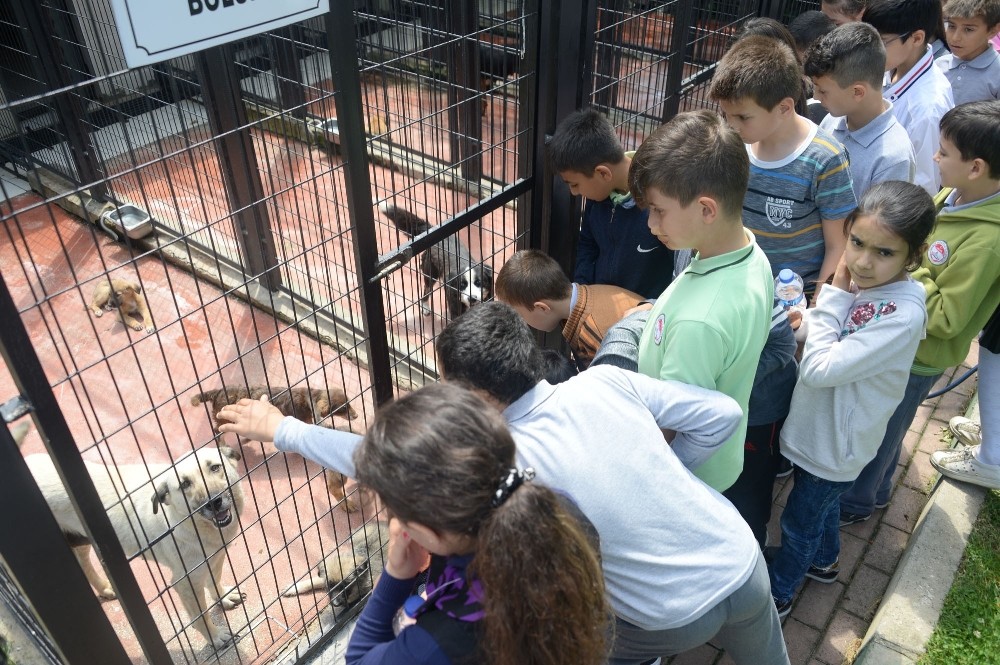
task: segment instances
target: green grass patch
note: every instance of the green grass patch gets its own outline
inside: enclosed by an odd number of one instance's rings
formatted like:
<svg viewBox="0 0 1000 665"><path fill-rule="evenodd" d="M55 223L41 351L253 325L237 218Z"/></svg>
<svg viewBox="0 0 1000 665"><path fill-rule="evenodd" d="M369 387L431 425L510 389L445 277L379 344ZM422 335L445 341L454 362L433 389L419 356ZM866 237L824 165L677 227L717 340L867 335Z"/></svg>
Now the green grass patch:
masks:
<svg viewBox="0 0 1000 665"><path fill-rule="evenodd" d="M939 622L927 645L927 653L919 660L919 665L1000 665L1000 491L989 491L971 536L953 585L945 601Z"/></svg>

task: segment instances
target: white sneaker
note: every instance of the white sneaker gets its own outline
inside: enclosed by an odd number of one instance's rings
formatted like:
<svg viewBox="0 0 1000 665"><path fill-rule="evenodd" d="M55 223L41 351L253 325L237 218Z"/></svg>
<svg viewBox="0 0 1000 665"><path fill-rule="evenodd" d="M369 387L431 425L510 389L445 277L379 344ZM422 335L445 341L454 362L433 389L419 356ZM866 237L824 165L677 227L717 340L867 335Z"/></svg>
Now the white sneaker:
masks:
<svg viewBox="0 0 1000 665"><path fill-rule="evenodd" d="M930 460L932 465L944 476L957 480L970 483L992 489L1000 489L1000 465L991 465L980 462L976 457L980 446L973 446L958 450L947 450L937 451L932 454Z"/></svg>
<svg viewBox="0 0 1000 665"><path fill-rule="evenodd" d="M980 424L962 416L955 416L949 420L949 428L955 437L964 444L968 446L976 446L980 444L982 439Z"/></svg>

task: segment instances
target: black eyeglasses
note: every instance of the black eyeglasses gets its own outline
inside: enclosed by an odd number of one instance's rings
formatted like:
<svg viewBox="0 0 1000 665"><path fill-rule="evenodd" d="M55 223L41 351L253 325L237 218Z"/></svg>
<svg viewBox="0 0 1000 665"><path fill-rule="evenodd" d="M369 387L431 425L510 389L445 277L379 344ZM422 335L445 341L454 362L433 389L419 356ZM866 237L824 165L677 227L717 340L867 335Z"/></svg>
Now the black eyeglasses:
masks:
<svg viewBox="0 0 1000 665"><path fill-rule="evenodd" d="M894 42L898 40L904 43L912 33L912 31L908 31L892 37L886 38L882 38L883 45L887 47Z"/></svg>

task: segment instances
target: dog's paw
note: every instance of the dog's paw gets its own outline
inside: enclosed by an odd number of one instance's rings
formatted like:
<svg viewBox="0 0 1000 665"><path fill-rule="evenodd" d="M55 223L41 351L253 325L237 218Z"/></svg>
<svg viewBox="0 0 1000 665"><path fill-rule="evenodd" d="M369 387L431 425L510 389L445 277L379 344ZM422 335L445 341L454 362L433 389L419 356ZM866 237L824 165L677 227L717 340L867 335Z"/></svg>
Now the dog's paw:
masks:
<svg viewBox="0 0 1000 665"><path fill-rule="evenodd" d="M149 326L145 328L145 331L147 334L151 334L155 332L155 328L153 326Z"/></svg>
<svg viewBox="0 0 1000 665"><path fill-rule="evenodd" d="M429 316L433 313L432 309L428 300L420 300L420 307L421 313L425 316Z"/></svg>
<svg viewBox="0 0 1000 665"><path fill-rule="evenodd" d="M117 596L115 592L110 585L98 591L98 597L103 600L113 600L117 598Z"/></svg>
<svg viewBox="0 0 1000 665"><path fill-rule="evenodd" d="M340 506L342 511L346 513L352 513L356 512L360 509L360 505L356 500L352 499L346 499L341 502Z"/></svg>
<svg viewBox="0 0 1000 665"><path fill-rule="evenodd" d="M232 644L235 640L236 636L225 627L216 627L215 633L211 639L212 646L217 650L221 650Z"/></svg>
<svg viewBox="0 0 1000 665"><path fill-rule="evenodd" d="M138 331L142 331L144 330L144 326L140 323L133 323L129 325L133 330Z"/></svg>
<svg viewBox="0 0 1000 665"><path fill-rule="evenodd" d="M230 610L243 603L246 599L246 594L239 591L239 588L234 587L225 591L220 598L220 604L224 610Z"/></svg>
<svg viewBox="0 0 1000 665"><path fill-rule="evenodd" d="M101 309L96 309L96 308L92 310L95 316L99 317L103 316L105 310Z"/></svg>

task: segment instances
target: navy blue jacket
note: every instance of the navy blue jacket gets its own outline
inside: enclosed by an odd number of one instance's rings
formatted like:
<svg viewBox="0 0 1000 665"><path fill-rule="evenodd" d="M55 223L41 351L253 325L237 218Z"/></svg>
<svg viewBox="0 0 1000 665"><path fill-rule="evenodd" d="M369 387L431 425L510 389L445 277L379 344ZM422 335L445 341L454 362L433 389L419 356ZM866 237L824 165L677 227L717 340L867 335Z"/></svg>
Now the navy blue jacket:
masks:
<svg viewBox="0 0 1000 665"><path fill-rule="evenodd" d="M609 198L603 201L587 201L580 233L573 281L582 284L605 284L614 285L633 291L648 299L656 299L671 282L673 270L673 252L663 245L649 230L647 225L648 211L639 207L630 196L622 205L615 206Z"/></svg>

